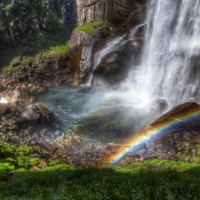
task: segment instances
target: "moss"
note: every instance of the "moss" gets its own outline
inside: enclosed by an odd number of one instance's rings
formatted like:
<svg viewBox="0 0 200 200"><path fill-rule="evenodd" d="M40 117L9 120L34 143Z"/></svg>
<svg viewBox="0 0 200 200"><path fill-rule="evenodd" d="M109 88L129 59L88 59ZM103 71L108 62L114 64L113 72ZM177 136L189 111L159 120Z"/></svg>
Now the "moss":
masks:
<svg viewBox="0 0 200 200"><path fill-rule="evenodd" d="M11 146L1 142L0 145L0 171L2 172L7 171L11 171L16 170L22 168L29 169L34 166L38 164L39 164L39 158L35 158L31 156L31 155L34 150L34 148L32 147L25 147L21 146L19 147Z"/></svg>
<svg viewBox="0 0 200 200"><path fill-rule="evenodd" d="M44 152L40 148L36 147L20 146L12 146L2 142L0 142L0 171L1 173L17 171L22 171L30 169L35 166L36 166L40 163L41 159L40 157L42 156L48 166L54 166L59 164L61 163L57 160L53 160Z"/></svg>
<svg viewBox="0 0 200 200"><path fill-rule="evenodd" d="M175 169L181 171L187 170L192 168L199 167L199 164L194 162L195 163L192 163L180 161L166 160L158 159L154 158L156 159L146 160L142 163L145 165L159 166L157 167L166 168Z"/></svg>
<svg viewBox="0 0 200 200"><path fill-rule="evenodd" d="M9 162L2 161L4 162L0 161L0 173L4 172L11 171L15 170L15 166Z"/></svg>
<svg viewBox="0 0 200 200"><path fill-rule="evenodd" d="M29 70L27 69L29 68L27 64L24 63L23 67L21 66L12 67L11 65L4 67L2 70L3 73L16 73L17 76L20 76L22 72L22 67L24 71L25 70Z"/></svg>
<svg viewBox="0 0 200 200"><path fill-rule="evenodd" d="M97 30L107 26L107 24L105 22L101 21L92 21L94 22L86 23L84 24L76 27L75 30L80 31L82 31L90 35L90 36Z"/></svg>
<svg viewBox="0 0 200 200"><path fill-rule="evenodd" d="M69 45L67 44L63 44L65 45L59 45L52 48L50 48L50 50L55 52L56 54L61 55L63 56L68 54L70 51Z"/></svg>

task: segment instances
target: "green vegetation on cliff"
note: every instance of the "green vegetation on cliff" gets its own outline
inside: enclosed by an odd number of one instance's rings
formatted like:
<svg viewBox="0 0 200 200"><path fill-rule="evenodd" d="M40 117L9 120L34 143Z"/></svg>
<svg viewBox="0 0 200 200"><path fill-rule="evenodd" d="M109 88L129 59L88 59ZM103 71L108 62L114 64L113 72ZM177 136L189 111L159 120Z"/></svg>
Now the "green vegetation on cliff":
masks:
<svg viewBox="0 0 200 200"><path fill-rule="evenodd" d="M91 36L95 31L104 27L106 27L106 23L102 21L95 21L87 23L86 23L82 25L76 27L75 30L80 31L82 31L90 35Z"/></svg>

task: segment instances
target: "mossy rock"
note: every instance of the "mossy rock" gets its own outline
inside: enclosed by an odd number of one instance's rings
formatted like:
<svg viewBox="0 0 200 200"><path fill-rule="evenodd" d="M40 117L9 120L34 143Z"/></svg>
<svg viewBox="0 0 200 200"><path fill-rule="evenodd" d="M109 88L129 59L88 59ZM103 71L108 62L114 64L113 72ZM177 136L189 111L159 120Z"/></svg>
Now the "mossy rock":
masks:
<svg viewBox="0 0 200 200"><path fill-rule="evenodd" d="M107 24L103 21L94 21L92 22L86 23L82 25L76 27L75 30L80 31L82 31L86 33L91 36L95 33L94 32L98 30L107 26Z"/></svg>

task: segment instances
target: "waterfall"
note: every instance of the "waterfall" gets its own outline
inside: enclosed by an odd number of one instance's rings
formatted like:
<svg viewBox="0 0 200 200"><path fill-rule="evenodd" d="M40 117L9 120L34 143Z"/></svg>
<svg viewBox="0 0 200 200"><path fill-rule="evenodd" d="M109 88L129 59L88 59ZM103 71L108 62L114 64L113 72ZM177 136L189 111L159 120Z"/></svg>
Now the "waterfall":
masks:
<svg viewBox="0 0 200 200"><path fill-rule="evenodd" d="M97 52L94 56L94 62L92 72L90 74L89 78L87 82L84 86L91 87L94 76L94 74L93 74L96 69L101 62L105 57L105 56L113 51L114 48L115 50L115 51L119 49L120 49L120 47L124 44L124 40L123 42L125 36L123 36L125 35L121 36L111 39L113 40L107 41L105 48L104 48Z"/></svg>
<svg viewBox="0 0 200 200"><path fill-rule="evenodd" d="M172 106L188 101L192 98L199 98L200 74L200 0L150 0L148 7L146 20L147 28L146 27L144 46L142 60L140 65L135 73L134 87L138 88L139 92L151 98L163 99L167 100L168 104Z"/></svg>

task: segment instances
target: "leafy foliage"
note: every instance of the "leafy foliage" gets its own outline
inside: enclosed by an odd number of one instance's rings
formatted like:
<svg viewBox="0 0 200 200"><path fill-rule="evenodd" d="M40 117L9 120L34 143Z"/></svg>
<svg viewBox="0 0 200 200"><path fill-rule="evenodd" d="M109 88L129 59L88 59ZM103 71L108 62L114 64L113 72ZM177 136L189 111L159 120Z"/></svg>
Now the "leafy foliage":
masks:
<svg viewBox="0 0 200 200"><path fill-rule="evenodd" d="M0 37L1 47L7 46L11 44L15 45L22 40L27 39L29 40L32 36L35 33L55 30L55 27L59 27L60 22L57 18L48 8L49 0L39 0L41 1L35 0L2 0L0 3Z"/></svg>

